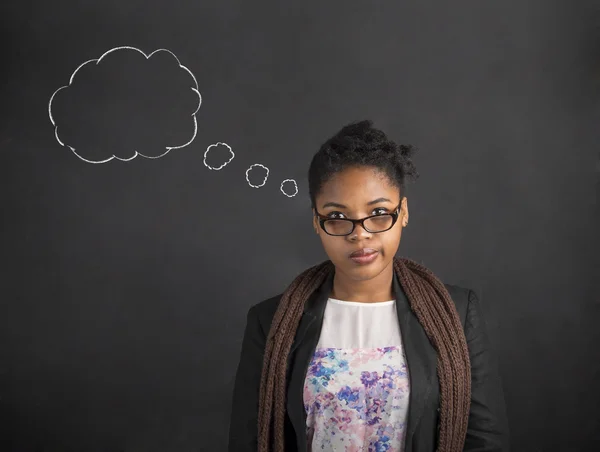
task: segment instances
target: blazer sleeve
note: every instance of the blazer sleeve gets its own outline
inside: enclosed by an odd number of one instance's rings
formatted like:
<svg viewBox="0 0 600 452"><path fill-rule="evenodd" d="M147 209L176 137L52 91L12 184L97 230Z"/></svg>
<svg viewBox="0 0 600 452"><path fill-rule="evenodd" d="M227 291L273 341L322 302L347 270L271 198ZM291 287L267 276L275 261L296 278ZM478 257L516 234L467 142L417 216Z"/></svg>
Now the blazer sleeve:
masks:
<svg viewBox="0 0 600 452"><path fill-rule="evenodd" d="M229 452L256 452L258 448L257 444L258 428L258 407L260 384L266 337L258 319L255 307L251 307L248 312L242 343L240 357L236 373L233 392L230 421L228 449Z"/></svg>
<svg viewBox="0 0 600 452"><path fill-rule="evenodd" d="M505 452L510 450L508 426L502 381L500 375L498 361L489 339L486 324L483 317L478 297L474 291L469 290L468 297L468 303L465 326L465 333L470 356L472 380L471 386L472 392L470 412L468 427L464 448L464 452Z"/></svg>

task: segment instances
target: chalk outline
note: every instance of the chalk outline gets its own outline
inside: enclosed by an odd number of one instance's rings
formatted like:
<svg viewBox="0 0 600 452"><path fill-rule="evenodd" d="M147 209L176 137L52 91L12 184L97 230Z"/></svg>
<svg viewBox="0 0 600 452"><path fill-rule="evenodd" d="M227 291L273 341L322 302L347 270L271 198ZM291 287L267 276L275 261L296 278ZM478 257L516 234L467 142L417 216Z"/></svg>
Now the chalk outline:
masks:
<svg viewBox="0 0 600 452"><path fill-rule="evenodd" d="M258 188L262 187L266 184L269 174L269 168L261 164L255 163L257 164L252 164L246 171L246 180L250 186L254 188ZM254 166L259 166L265 169L266 169L267 173L264 180L262 184L257 186L252 184L249 179L248 176L249 170L250 172Z"/></svg>
<svg viewBox="0 0 600 452"><path fill-rule="evenodd" d="M198 83L194 75L186 66L182 65L180 61L175 54L167 49L162 48L158 49L147 55L139 49L129 46L121 46L109 50L103 54L97 59L92 59L83 63L74 71L69 80L69 84L58 88L51 96L48 107L48 111L50 119L55 129L55 137L60 145L68 147L80 159L93 164L105 163L113 159L117 159L121 161L130 161L139 155L149 159L157 159L164 156L174 149L180 149L187 146L192 143L196 136L197 132L197 122L196 115L200 108L202 103L202 96L199 91ZM191 89L199 96L198 106L192 115L194 122L194 132L191 140L184 144L179 146L166 147L166 152L158 156L147 156L136 151L132 157L126 159L118 157L115 155L105 160L99 161L94 161L88 160L79 155L72 146L63 144L58 135L58 126L55 122L51 112L52 106L52 102L56 94L60 91L71 86L76 73L84 66L95 61L96 65L107 55L118 50L135 50L142 54L147 60L152 57L155 53L162 51L170 53L175 59L180 67L188 72L194 81L196 87Z"/></svg>
<svg viewBox="0 0 600 452"><path fill-rule="evenodd" d="M216 143L208 146L204 154L203 162L205 166L211 170L215 170L218 171L220 170L227 165L235 158L235 154L232 149L227 143L222 142L218 142ZM218 145L222 145L226 146L231 153L231 158L226 162L224 164L217 168L209 166L206 161L207 155L210 150L211 147L218 146Z"/></svg>
<svg viewBox="0 0 600 452"><path fill-rule="evenodd" d="M298 193L298 186L295 180L293 179L286 179L284 180L283 180L280 186L280 191L285 195L290 198L296 196ZM287 182L293 182L295 187L296 191L293 195L288 195L283 189L283 184Z"/></svg>

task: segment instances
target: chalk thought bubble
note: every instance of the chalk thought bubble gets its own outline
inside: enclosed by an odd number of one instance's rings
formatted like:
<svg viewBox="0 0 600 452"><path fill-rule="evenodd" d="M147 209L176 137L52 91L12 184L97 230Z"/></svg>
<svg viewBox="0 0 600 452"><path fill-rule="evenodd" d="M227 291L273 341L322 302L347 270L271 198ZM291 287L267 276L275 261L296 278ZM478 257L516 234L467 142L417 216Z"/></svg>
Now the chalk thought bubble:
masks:
<svg viewBox="0 0 600 452"><path fill-rule="evenodd" d="M196 78L188 68L182 65L177 57L169 50L159 49L147 55L137 48L124 46L111 49L98 58L84 62L72 73L68 84L57 89L50 98L48 109L50 119L55 129L55 137L59 144L68 148L79 158L90 163L104 163L114 159L129 161L138 156L153 159L162 157L172 150L186 147L195 139L197 131L196 115L202 102Z"/></svg>
<svg viewBox="0 0 600 452"><path fill-rule="evenodd" d="M298 187L296 181L293 179L285 179L281 184L280 189L282 193L288 197L295 197L298 192Z"/></svg>
<svg viewBox="0 0 600 452"><path fill-rule="evenodd" d="M229 145L221 142L217 142L217 143L210 145L205 152L203 162L205 166L211 170L220 170L230 163L234 159L235 155L233 151Z"/></svg>
<svg viewBox="0 0 600 452"><path fill-rule="evenodd" d="M269 170L266 166L259 164L252 164L246 171L246 180L251 187L255 188L259 188L265 185L267 181L269 174ZM250 180L251 176L254 179L261 179L262 177L262 181L258 184L253 184Z"/></svg>
<svg viewBox="0 0 600 452"><path fill-rule="evenodd" d="M203 163L208 169L218 171L222 169L230 163L235 158L235 154L232 149L227 143L222 142L218 142L208 146L204 154ZM269 174L269 168L261 164L252 164L246 171L246 180L251 187L256 188L261 188L266 184ZM280 189L283 194L288 197L294 197L298 192L298 187L295 179L285 179L281 184ZM256 182L258 179L258 183L252 183L251 178Z"/></svg>

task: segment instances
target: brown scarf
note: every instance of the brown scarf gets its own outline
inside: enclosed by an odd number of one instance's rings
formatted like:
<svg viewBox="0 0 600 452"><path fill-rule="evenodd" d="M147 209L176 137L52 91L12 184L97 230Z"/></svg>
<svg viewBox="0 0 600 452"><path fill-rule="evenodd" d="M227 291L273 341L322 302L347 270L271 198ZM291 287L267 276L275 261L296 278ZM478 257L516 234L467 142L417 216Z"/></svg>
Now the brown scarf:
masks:
<svg viewBox="0 0 600 452"><path fill-rule="evenodd" d="M394 258L394 268L412 309L438 354L437 369L440 387L440 426L437 452L462 452L469 418L471 394L471 369L468 349L462 325L454 304L445 286L431 271L414 261L404 258ZM328 260L306 270L295 278L283 294L269 331L264 355L259 398L258 425L258 452L284 452L284 431L287 359L307 300L334 270L332 262Z"/></svg>

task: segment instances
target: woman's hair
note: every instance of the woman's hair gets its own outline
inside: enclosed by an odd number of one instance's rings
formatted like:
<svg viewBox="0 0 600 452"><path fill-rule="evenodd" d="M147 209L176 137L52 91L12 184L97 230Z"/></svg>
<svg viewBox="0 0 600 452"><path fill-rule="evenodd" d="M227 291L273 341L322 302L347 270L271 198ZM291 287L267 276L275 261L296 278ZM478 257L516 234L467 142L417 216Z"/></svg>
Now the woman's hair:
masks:
<svg viewBox="0 0 600 452"><path fill-rule="evenodd" d="M371 167L386 175L391 183L397 187L403 195L406 182L417 179L419 175L413 162L412 158L416 150L414 146L396 143L388 138L384 132L373 127L372 121L365 120L347 125L322 145L311 161L308 173L309 194L312 208L316 208L316 198L325 183L334 175L350 167Z"/></svg>
<svg viewBox="0 0 600 452"><path fill-rule="evenodd" d="M430 271L414 261L394 257L394 270L409 301L410 306L438 354L437 370L440 383L440 425L437 452L458 452L462 450L467 429L471 394L471 371L468 349L461 323L452 300L443 283ZM307 300L335 269L330 259L301 272L283 293L271 324L265 347L259 393L258 422L258 452L283 452L288 356ZM390 180L402 190L404 185L405 177L416 177L417 173L411 159L413 147L404 145L397 145L391 141L380 131L373 128L369 120L345 127L322 146L313 159L309 172L310 197L314 207L314 199L325 182L336 173L352 166L371 166L387 174Z"/></svg>

